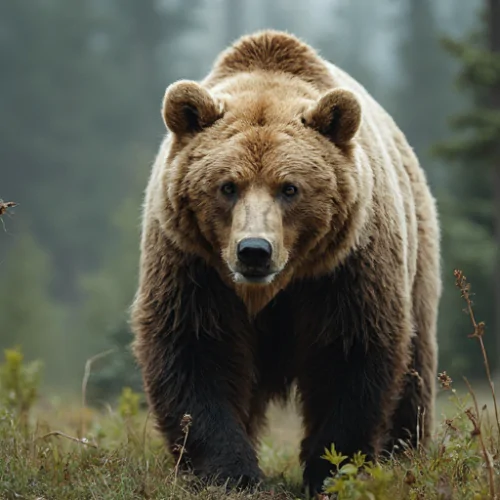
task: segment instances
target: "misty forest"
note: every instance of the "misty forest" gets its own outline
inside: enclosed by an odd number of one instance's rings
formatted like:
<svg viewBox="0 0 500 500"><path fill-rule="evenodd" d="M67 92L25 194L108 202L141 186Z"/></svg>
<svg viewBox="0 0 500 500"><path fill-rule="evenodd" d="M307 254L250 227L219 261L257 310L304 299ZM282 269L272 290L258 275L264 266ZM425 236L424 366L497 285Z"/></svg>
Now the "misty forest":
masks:
<svg viewBox="0 0 500 500"><path fill-rule="evenodd" d="M284 30L301 37L323 56L351 74L389 111L416 151L437 200L441 226L443 295L439 315L439 443L444 448L407 457L408 461L367 468L367 479L346 470L330 482L325 497L367 499L380 498L445 499L500 498L500 425L491 400L493 380L500 384L500 19L500 0L0 0L0 211L0 498L219 498L213 490L202 497L177 484L178 474L148 419L140 372L130 351L129 308L137 286L141 211L145 186L165 128L160 111L166 86L179 79L202 79L210 69L216 55L240 36L266 27ZM272 483L266 495L284 499L301 497L297 448L300 425L291 410L273 409L269 434L262 446L261 459ZM462 270L470 286L457 282L456 270ZM336 464L335 453L327 458Z"/></svg>

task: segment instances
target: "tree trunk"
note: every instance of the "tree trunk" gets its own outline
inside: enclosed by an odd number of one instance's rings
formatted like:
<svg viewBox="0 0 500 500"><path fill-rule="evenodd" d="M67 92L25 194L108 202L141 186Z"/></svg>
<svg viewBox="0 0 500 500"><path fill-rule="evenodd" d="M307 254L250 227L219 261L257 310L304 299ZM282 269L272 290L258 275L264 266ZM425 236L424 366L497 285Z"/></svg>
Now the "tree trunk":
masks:
<svg viewBox="0 0 500 500"><path fill-rule="evenodd" d="M494 232L496 244L495 271L494 275L495 283L495 324L492 332L495 336L496 344L496 351L494 354L494 364L496 373L499 374L500 370L500 144L497 144L493 160L494 204ZM487 0L487 11L489 43L489 49L500 58L500 0ZM500 84L491 88L490 101L491 107L500 113Z"/></svg>

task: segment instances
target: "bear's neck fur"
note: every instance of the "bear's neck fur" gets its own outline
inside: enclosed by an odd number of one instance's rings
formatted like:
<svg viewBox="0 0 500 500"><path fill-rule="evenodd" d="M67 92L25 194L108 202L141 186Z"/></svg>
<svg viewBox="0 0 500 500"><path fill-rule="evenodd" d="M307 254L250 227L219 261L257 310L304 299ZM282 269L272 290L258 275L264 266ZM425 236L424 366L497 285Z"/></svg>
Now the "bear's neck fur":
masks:
<svg viewBox="0 0 500 500"><path fill-rule="evenodd" d="M284 271L274 279L273 283L263 286L258 286L233 284L235 291L245 305L250 318L255 317L266 305L270 303L277 294L288 286L291 278L291 272Z"/></svg>

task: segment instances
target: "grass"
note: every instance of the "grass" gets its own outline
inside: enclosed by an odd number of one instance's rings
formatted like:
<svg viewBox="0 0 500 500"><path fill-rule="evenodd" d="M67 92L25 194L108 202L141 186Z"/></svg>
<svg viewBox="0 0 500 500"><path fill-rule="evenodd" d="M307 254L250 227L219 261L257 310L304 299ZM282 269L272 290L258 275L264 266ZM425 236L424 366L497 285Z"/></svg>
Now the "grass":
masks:
<svg viewBox="0 0 500 500"><path fill-rule="evenodd" d="M0 414L0 499L7 499L183 499L219 499L223 498L288 499L300 498L301 473L297 458L300 429L299 421L293 408L273 408L270 413L270 430L264 438L260 450L260 461L268 480L261 494L233 493L227 497L221 489L213 488L198 492L192 486L192 481L177 474L175 464L168 455L147 414L134 410L134 403L127 402L127 391L123 393L120 407L99 411L61 402L43 400L34 408L28 423L6 410ZM391 459L356 476L344 470L339 479L331 481L330 489L346 489L338 498L389 499L460 499L489 498L489 484L480 442L466 413L471 401L470 397L461 398L450 391L452 402L440 397L440 407L447 415L439 424L435 442L429 451L410 453L402 460ZM482 432L490 450L498 450L498 438L484 420ZM496 489L500 489L499 460L495 459ZM86 431L83 437L80 432L83 427Z"/></svg>
<svg viewBox="0 0 500 500"><path fill-rule="evenodd" d="M224 496L221 489L212 488L200 493L193 488L192 481L177 474L175 464L165 450L164 443L155 431L151 420L146 413L137 411L125 400L133 394L125 390L120 407L99 411L86 408L82 410L66 403L46 401L34 408L28 425L24 424L10 412L4 410L0 417L0 499L142 499L147 498L196 499L217 499ZM293 442L291 427L277 432L276 441L270 437L264 438L261 450L261 456L265 470L272 477L268 490L251 498L281 498L295 498L299 491L300 473ZM234 493L228 498L249 498L250 494ZM86 429L85 438L79 433L82 427ZM298 422L288 415L293 427ZM280 412L274 412L273 420L280 417Z"/></svg>
<svg viewBox="0 0 500 500"><path fill-rule="evenodd" d="M5 361L0 368L0 499L60 500L111 499L241 499L245 498L282 500L301 498L301 470L297 458L301 432L300 422L293 407L271 409L269 430L263 439L259 451L260 462L267 479L259 492L225 492L217 487L198 488L193 478L181 476L155 429L150 415L140 410L138 395L125 387L117 405L98 410L85 406L85 383L82 392L82 399L73 401L45 397L39 394L40 368L37 363L25 363L18 349L5 352ZM476 391L466 385L458 391L446 373L440 374L441 391L438 397L438 418L434 440L428 449L406 450L400 458L391 457L376 464L367 463L361 454L346 464L336 449L325 450L325 459L331 462L334 473L327 481L325 498L372 500L430 500L493 499L500 493L500 426L498 421L495 396L486 354L482 343L483 327L475 320L468 294L469 287L463 275L457 271L457 284L467 304L474 330L471 341L477 341L484 355L488 384Z"/></svg>

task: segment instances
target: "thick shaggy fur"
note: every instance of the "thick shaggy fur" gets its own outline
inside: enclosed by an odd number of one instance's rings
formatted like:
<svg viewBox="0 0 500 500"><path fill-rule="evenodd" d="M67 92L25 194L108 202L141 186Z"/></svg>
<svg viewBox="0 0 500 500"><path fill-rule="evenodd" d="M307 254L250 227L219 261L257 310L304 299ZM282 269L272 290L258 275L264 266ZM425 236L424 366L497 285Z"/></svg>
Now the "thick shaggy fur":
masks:
<svg viewBox="0 0 500 500"><path fill-rule="evenodd" d="M208 77L200 83L178 82L167 89L162 110L169 131L155 161L146 195L143 224L140 283L132 311L136 355L142 369L146 392L160 428L173 451L182 440L181 419L187 412L193 420L185 450L190 464L199 476L251 483L261 479L255 448L270 400L286 399L294 382L298 389L305 430L301 453L305 486L318 493L330 468L320 457L331 442L347 456L359 450L373 458L400 439L426 444L432 431L436 370L436 319L441 288L439 262L439 235L435 204L416 156L392 119L357 82L291 35L269 31L245 37L220 55ZM242 237L264 234L273 246L272 275L266 283L252 284L238 278L235 246ZM284 181L298 186L298 195L289 200L281 194ZM224 196L219 186L230 179L237 191Z"/></svg>

